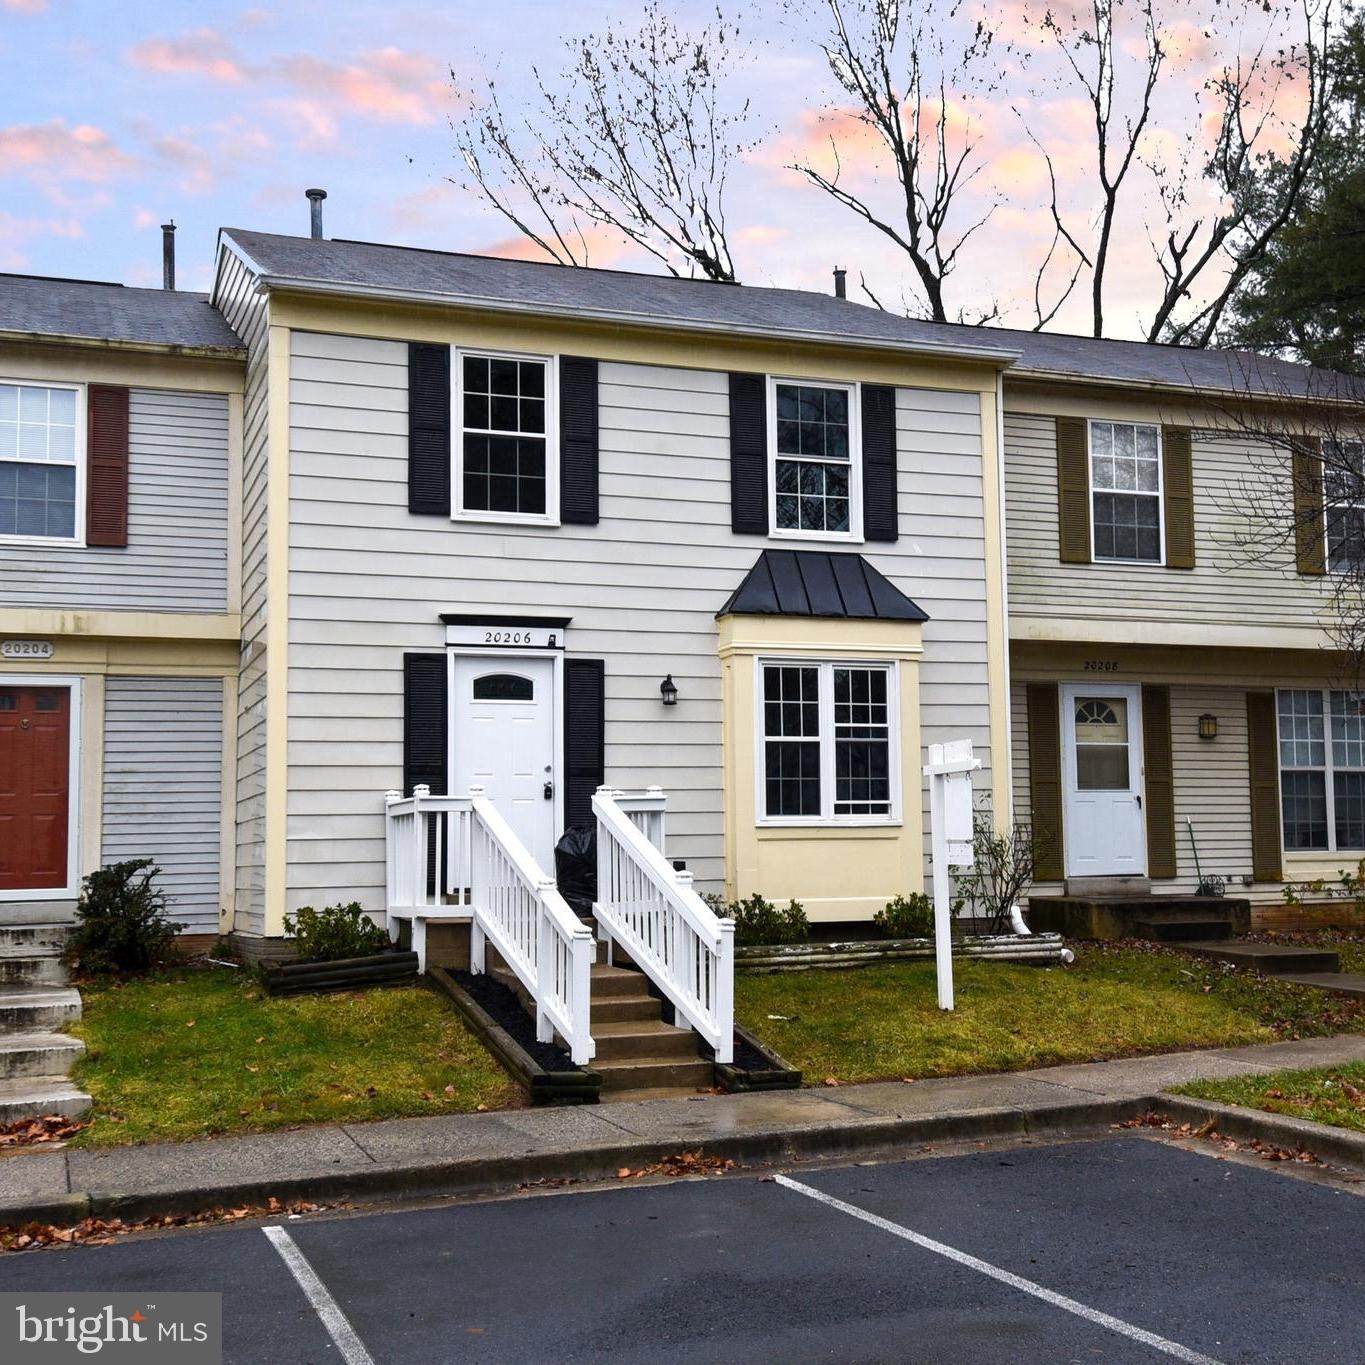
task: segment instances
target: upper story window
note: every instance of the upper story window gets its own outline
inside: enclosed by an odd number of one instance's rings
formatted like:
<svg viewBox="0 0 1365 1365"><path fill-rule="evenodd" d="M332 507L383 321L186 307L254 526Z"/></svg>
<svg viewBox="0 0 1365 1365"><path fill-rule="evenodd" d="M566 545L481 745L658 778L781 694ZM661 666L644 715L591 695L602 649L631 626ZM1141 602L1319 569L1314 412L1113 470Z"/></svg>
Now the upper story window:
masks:
<svg viewBox="0 0 1365 1365"><path fill-rule="evenodd" d="M1286 850L1365 850L1365 694L1340 690L1288 689L1278 693L1278 719L1283 840Z"/></svg>
<svg viewBox="0 0 1365 1365"><path fill-rule="evenodd" d="M773 502L770 523L775 533L820 538L856 538L861 535L858 419L855 386L772 380L770 410L773 414L769 431L769 481Z"/></svg>
<svg viewBox="0 0 1365 1365"><path fill-rule="evenodd" d="M460 432L457 444L456 515L502 520L556 521L557 517L557 444L554 438L554 368L549 358L463 352L458 355L458 388L456 401Z"/></svg>
<svg viewBox="0 0 1365 1365"><path fill-rule="evenodd" d="M1156 425L1093 421L1089 422L1093 549L1095 560L1162 563L1163 545L1160 431Z"/></svg>
<svg viewBox="0 0 1365 1365"><path fill-rule="evenodd" d="M1332 571L1348 571L1365 567L1365 443L1358 441L1338 441L1324 446L1324 493L1325 497L1328 562Z"/></svg>
<svg viewBox="0 0 1365 1365"><path fill-rule="evenodd" d="M78 489L82 448L78 426L79 393L76 388L0 382L0 536L73 541L78 537Z"/></svg>
<svg viewBox="0 0 1365 1365"><path fill-rule="evenodd" d="M896 818L896 676L892 666L813 662L763 662L760 666L762 725L758 815L762 823L892 823Z"/></svg>

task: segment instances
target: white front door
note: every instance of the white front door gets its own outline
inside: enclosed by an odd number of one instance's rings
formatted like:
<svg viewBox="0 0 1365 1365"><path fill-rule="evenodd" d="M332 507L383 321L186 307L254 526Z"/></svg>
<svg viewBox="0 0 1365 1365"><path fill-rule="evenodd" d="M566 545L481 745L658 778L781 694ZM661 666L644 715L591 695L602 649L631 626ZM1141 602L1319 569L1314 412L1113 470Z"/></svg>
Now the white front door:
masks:
<svg viewBox="0 0 1365 1365"><path fill-rule="evenodd" d="M546 874L554 876L554 844L556 839L554 661L549 658L456 657L453 661L452 694L452 792L463 793L470 785L479 784Z"/></svg>
<svg viewBox="0 0 1365 1365"><path fill-rule="evenodd" d="M1142 811L1142 749L1140 687L1074 684L1061 687L1063 758L1065 781L1064 841L1068 877L1142 875L1146 873L1145 823Z"/></svg>

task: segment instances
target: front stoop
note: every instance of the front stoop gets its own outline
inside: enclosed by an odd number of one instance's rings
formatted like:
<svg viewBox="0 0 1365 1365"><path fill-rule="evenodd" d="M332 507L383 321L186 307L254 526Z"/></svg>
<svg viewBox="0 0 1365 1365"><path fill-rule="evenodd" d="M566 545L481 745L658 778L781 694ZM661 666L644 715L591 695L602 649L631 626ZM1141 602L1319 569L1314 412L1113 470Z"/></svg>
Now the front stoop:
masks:
<svg viewBox="0 0 1365 1365"><path fill-rule="evenodd" d="M83 1042L59 1031L82 1017L80 992L69 986L61 957L67 931L66 925L37 923L0 925L0 1125L40 1115L59 1114L75 1119L91 1107L91 1097L69 1081L69 1072L85 1051Z"/></svg>
<svg viewBox="0 0 1365 1365"><path fill-rule="evenodd" d="M1033 895L1028 898L1027 919L1033 932L1058 932L1065 938L1105 940L1135 937L1174 942L1219 940L1250 932L1251 904L1247 898L1183 896L1160 894L1068 894L1064 895Z"/></svg>

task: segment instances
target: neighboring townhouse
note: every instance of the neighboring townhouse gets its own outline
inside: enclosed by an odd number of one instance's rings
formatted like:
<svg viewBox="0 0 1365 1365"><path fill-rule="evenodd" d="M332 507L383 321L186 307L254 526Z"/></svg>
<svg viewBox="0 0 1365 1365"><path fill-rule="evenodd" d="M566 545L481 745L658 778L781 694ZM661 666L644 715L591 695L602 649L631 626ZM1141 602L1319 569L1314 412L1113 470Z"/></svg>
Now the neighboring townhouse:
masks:
<svg viewBox="0 0 1365 1365"><path fill-rule="evenodd" d="M0 775L0 924L68 920L84 874L109 862L150 855L161 865L172 917L206 940L232 928L234 753L239 626L238 567L243 350L231 329L203 295L87 282L0 275Z"/></svg>
<svg viewBox="0 0 1365 1365"><path fill-rule="evenodd" d="M1005 335L1022 353L1006 379L1004 414L1015 809L1045 837L1035 898L1063 891L1192 895L1203 878L1221 878L1230 897L1279 902L1285 880L1301 881L1353 867L1365 853L1365 701L1351 689L1331 631L1331 582L1324 550L1321 474L1268 445L1262 433L1282 428L1303 432L1311 372L1304 367L1221 352L1060 337ZM1277 545L1265 521L1271 506L1284 508L1284 525L1299 532ZM1295 525L1296 493L1317 499ZM1347 392L1330 381L1317 387L1337 399Z"/></svg>
<svg viewBox="0 0 1365 1365"><path fill-rule="evenodd" d="M983 765L976 782L983 805L1008 810L1007 701L998 383L1013 354L984 331L955 335L829 296L229 229L222 231L212 300L248 348L244 428L242 658L238 734L236 928L245 935L277 936L291 908L355 899L374 912L385 909L385 791L485 789L545 870L564 828L591 821L594 788L662 786L668 798L668 857L685 862L699 890L802 900L813 920L868 919L889 897L924 885L924 745L970 737Z"/></svg>

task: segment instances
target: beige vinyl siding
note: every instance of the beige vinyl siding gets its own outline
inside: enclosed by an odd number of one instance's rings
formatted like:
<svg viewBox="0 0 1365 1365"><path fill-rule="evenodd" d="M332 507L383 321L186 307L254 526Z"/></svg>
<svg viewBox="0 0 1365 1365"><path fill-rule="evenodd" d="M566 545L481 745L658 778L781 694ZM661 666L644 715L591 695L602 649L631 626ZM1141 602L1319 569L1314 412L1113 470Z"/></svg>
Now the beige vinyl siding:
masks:
<svg viewBox="0 0 1365 1365"><path fill-rule="evenodd" d="M357 898L371 911L381 907L383 867L382 793L402 779L402 653L444 648L443 611L568 615L570 653L606 660L606 779L625 788L659 782L669 794L669 854L686 861L703 889L719 888L722 872L720 681L715 613L770 540L730 533L727 377L722 373L606 362L600 368L600 525L553 528L470 523L410 515L406 509L406 349L401 343L297 332L292 335L288 867L289 907L323 897ZM970 734L988 754L980 415L977 395L902 391L898 403L901 539L897 545L855 546L932 615L925 629L924 704L930 739ZM679 706L667 713L659 706L659 681L670 671L680 691Z"/></svg>
<svg viewBox="0 0 1365 1365"><path fill-rule="evenodd" d="M102 839L102 863L152 857L162 871L157 883L168 895L168 916L194 934L216 933L219 927L221 806L223 737L223 684L218 678L148 678L113 676L105 682Z"/></svg>
<svg viewBox="0 0 1365 1365"><path fill-rule="evenodd" d="M229 445L227 395L132 388L129 393L128 546L120 549L66 545L0 545L0 578L5 606L57 608L63 610L147 610L197 613L227 610Z"/></svg>
<svg viewBox="0 0 1365 1365"><path fill-rule="evenodd" d="M265 681L266 573L267 564L266 521L268 476L268 403L267 380L269 319L267 297L255 292L256 278L231 251L223 250L214 301L248 349L243 406L243 439L241 584L243 665L238 702L235 928L248 933L264 933L264 889L266 694Z"/></svg>
<svg viewBox="0 0 1365 1365"><path fill-rule="evenodd" d="M1192 571L1132 564L1064 564L1059 561L1056 440L1053 417L1008 410L1005 414L1006 494L1009 608L1015 626L1030 618L1052 621L1243 623L1249 626L1313 626L1327 606L1323 580L1304 578L1295 572L1292 543L1274 550L1261 562L1252 562L1246 537L1255 528L1247 512L1250 498L1281 497L1292 507L1289 474L1271 454L1256 452L1245 437L1195 429L1192 441L1196 566ZM1256 549L1270 549L1260 529ZM1095 418L1110 415L1097 403Z"/></svg>

